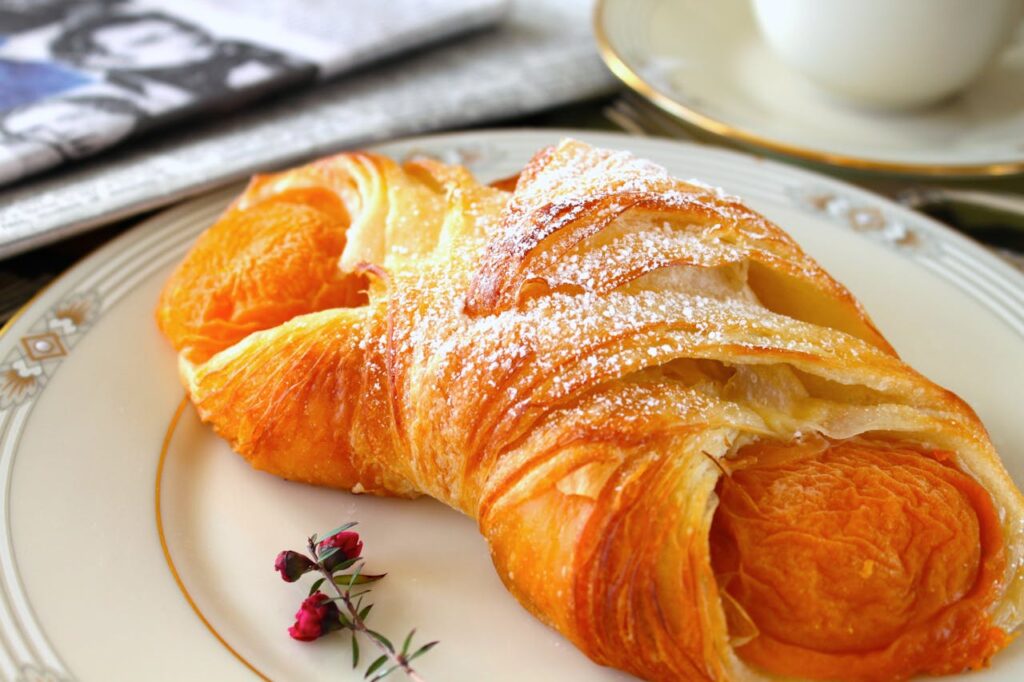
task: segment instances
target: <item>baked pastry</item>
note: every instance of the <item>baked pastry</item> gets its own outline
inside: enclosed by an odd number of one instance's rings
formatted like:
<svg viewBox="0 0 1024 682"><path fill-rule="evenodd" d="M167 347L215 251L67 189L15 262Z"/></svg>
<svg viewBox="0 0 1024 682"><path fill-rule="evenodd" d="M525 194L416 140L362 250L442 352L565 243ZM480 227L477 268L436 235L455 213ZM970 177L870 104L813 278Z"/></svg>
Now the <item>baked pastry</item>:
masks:
<svg viewBox="0 0 1024 682"><path fill-rule="evenodd" d="M201 417L256 467L290 479L383 496L430 495L477 519L502 580L519 602L597 661L651 680L742 680L788 678L884 680L978 668L1009 642L1022 617L1022 497L1004 469L980 421L967 405L902 362L853 297L775 225L722 192L676 180L649 162L570 140L536 154L510 191L477 183L465 169L422 159L399 165L374 154L344 154L279 174L258 177L204 235L168 281L157 308L158 324L180 354L181 377Z"/></svg>

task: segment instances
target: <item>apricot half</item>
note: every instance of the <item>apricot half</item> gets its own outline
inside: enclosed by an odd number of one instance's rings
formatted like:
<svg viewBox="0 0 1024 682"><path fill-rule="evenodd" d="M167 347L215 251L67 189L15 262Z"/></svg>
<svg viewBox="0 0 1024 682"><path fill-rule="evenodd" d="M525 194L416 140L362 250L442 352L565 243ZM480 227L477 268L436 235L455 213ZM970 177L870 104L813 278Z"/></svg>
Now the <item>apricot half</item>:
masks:
<svg viewBox="0 0 1024 682"><path fill-rule="evenodd" d="M880 441L821 442L817 445L756 444L743 448L718 487L719 502L710 537L712 562L741 658L772 673L822 679L863 680L901 679L920 673L947 673L984 665L989 657L1008 642L1005 633L991 625L988 613L1006 562L997 516L987 491L953 465L950 453L920 450Z"/></svg>

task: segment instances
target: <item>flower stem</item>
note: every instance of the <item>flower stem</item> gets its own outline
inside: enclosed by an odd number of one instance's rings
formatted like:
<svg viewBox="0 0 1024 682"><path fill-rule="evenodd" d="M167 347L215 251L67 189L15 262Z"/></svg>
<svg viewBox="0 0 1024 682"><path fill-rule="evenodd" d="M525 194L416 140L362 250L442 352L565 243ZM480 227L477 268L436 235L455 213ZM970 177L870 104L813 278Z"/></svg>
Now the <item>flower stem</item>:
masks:
<svg viewBox="0 0 1024 682"><path fill-rule="evenodd" d="M342 589L334 580L334 576L325 567L323 562L319 559L316 543L310 540L308 547L312 557L317 561L318 571L323 575L325 582L331 585L338 597L345 606L352 624L352 629L362 634L374 644L394 665L399 667L412 682L425 682L424 678L415 671L403 655L392 650L376 637L369 634L370 630L363 620L359 615L358 611L351 599L349 588Z"/></svg>

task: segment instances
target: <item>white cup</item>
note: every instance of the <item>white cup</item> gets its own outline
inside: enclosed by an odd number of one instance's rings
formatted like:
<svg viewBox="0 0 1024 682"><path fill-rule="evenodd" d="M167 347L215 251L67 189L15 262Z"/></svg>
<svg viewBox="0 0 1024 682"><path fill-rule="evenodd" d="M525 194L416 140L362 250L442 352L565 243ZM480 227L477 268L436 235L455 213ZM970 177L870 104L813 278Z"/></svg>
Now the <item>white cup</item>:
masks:
<svg viewBox="0 0 1024 682"><path fill-rule="evenodd" d="M1023 0L753 0L754 11L764 38L785 63L827 91L847 101L874 108L908 108L936 102L963 89L979 75L1009 41L1022 16Z"/></svg>

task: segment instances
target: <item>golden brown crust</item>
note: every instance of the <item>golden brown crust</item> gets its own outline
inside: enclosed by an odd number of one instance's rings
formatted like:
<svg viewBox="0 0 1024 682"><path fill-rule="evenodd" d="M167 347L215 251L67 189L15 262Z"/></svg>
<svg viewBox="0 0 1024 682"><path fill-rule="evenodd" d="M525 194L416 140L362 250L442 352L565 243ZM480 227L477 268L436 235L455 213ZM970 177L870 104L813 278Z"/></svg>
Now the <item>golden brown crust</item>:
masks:
<svg viewBox="0 0 1024 682"><path fill-rule="evenodd" d="M338 271L366 277L367 302L360 307L313 310L252 333L198 362L181 342L183 378L200 415L256 466L279 475L347 489L400 496L428 494L476 518L506 587L540 619L558 629L595 660L653 680L765 678L733 653L708 553L708 537L723 459L756 438L791 440L812 432L844 440L867 432L958 453L958 466L988 489L1002 515L1010 568L992 613L996 624L1010 631L1020 623L1023 500L1003 468L979 420L963 402L901 362L853 297L774 225L729 196L672 178L651 164L569 140L539 153L521 173L513 193L477 184L465 170L423 160L400 166L372 154L345 155L255 182L232 211L294 187L331 187L351 219ZM179 315L164 299L161 320ZM226 255L249 253L244 243Z"/></svg>

